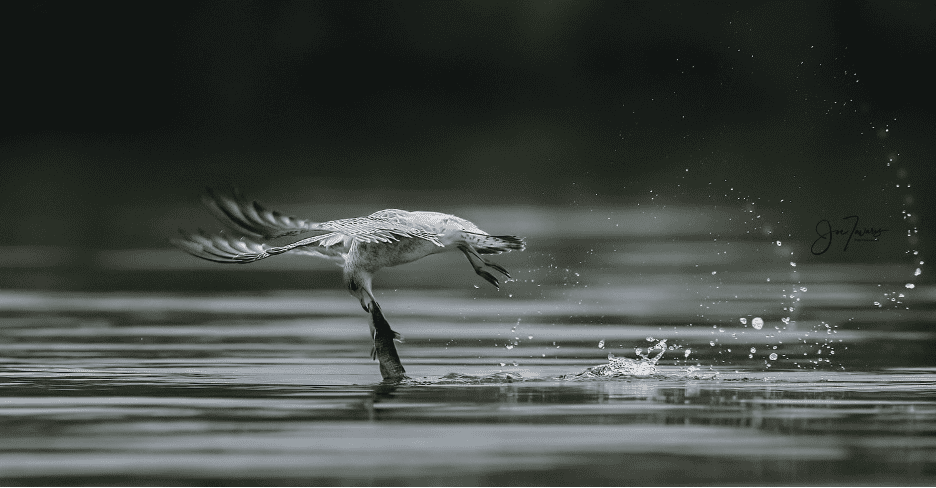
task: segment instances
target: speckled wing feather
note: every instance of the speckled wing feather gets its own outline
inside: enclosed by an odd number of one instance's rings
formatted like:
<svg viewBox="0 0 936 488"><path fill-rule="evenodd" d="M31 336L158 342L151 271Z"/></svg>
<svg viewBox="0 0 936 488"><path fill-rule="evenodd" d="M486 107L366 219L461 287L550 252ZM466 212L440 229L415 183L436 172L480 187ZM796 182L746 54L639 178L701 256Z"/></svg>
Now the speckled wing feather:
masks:
<svg viewBox="0 0 936 488"><path fill-rule="evenodd" d="M326 230L343 234L362 242L388 242L395 241L402 237L424 239L442 247L442 243L438 239L438 234L424 230L420 228L384 218L372 216L337 220L316 224L320 230Z"/></svg>
<svg viewBox="0 0 936 488"><path fill-rule="evenodd" d="M463 239L474 247L479 254L498 254L515 250L525 250L525 242L521 238L507 235L499 236L493 236L482 230L472 222L454 215L436 212L422 211L415 211L411 212L395 209L387 209L373 213L369 217L382 219L440 236L456 233Z"/></svg>

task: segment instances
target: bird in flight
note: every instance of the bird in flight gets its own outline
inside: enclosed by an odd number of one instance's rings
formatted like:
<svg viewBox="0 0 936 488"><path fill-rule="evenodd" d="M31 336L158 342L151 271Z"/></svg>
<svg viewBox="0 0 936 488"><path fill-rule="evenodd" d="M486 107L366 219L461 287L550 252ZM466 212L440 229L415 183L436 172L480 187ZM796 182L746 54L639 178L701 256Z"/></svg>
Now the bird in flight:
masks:
<svg viewBox="0 0 936 488"><path fill-rule="evenodd" d="M477 274L499 289L499 280L484 268L490 268L510 278L508 271L501 266L485 259L482 255L526 249L522 238L507 235L493 236L483 231L470 221L453 215L436 212L391 209L381 210L367 216L320 222L294 218L265 208L255 201L248 201L235 189L232 196L218 193L209 188L201 200L212 214L238 235L208 234L200 230L193 234L180 230L181 238L173 239L172 243L193 256L220 263L246 264L283 253L302 254L331 260L342 267L344 285L370 315L370 332L375 343L370 356L377 360L384 380L397 381L406 377L393 341L401 339L400 335L391 329L374 297L372 290L372 275L382 268L408 263L433 254L457 250L464 254ZM266 243L272 239L312 232L318 234L281 246L271 246Z"/></svg>

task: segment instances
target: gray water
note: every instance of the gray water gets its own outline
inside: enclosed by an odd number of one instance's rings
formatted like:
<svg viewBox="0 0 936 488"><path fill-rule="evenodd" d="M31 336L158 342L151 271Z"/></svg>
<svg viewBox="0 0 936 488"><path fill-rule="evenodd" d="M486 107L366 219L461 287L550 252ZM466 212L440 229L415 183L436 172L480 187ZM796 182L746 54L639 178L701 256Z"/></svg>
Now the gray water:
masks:
<svg viewBox="0 0 936 488"><path fill-rule="evenodd" d="M800 264L792 274L787 267L712 271L687 268L641 268L625 274L603 266L511 268L517 279L498 292L482 283L462 261L455 283L420 288L402 287L447 260L390 272L378 286L378 299L392 326L406 338L398 349L410 379L398 384L384 384L368 350L367 316L347 293L330 287L331 274L320 288L264 291L278 275L264 275L253 291L191 285L206 280L244 283L257 275L242 267L228 275L113 271L116 282L151 283L136 291L0 290L0 482L4 484L161 484L506 485L815 484L936 485L936 368L933 361L936 288L924 284L907 289L901 266L877 266L872 279L865 265ZM650 349L665 339L666 350Z"/></svg>

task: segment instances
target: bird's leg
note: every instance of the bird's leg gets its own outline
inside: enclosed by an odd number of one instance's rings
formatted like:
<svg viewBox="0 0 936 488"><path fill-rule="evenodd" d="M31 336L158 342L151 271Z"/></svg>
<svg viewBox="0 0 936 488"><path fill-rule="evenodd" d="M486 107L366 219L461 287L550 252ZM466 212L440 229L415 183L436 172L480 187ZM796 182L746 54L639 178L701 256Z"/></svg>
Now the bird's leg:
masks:
<svg viewBox="0 0 936 488"><path fill-rule="evenodd" d="M486 260L478 254L476 250L469 245L462 245L458 248L465 254L476 273L499 289L499 281L490 273L482 269L484 265L492 268L509 278L512 278L505 268L495 263Z"/></svg>
<svg viewBox="0 0 936 488"><path fill-rule="evenodd" d="M371 353L372 359L378 360L381 374L384 380L397 381L405 378L405 370L402 365L394 344L394 340L401 340L400 335L392 330L382 313L376 301L371 300L368 304L368 310L370 314L370 327L373 334L374 346Z"/></svg>
<svg viewBox="0 0 936 488"><path fill-rule="evenodd" d="M379 361L380 370L384 380L399 380L405 378L405 371L401 363L393 341L397 340L402 342L401 336L393 330L383 315L371 289L371 278L370 274L346 268L345 273L345 279L349 292L359 300L362 308L370 314L369 327L373 343L371 351L371 358Z"/></svg>

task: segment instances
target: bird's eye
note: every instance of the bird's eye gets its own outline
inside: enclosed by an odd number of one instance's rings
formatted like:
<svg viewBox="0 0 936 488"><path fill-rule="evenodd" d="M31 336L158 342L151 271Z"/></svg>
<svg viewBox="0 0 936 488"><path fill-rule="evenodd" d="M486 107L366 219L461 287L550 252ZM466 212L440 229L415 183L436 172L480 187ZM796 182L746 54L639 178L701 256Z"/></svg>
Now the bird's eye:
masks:
<svg viewBox="0 0 936 488"><path fill-rule="evenodd" d="M360 288L356 282L352 280L349 283L349 289L352 291L356 291L360 289Z"/></svg>

